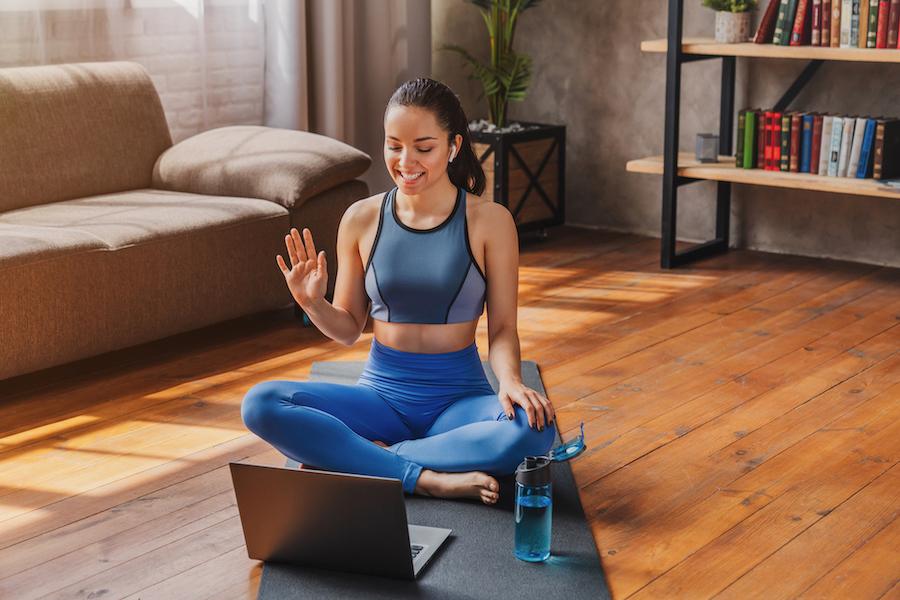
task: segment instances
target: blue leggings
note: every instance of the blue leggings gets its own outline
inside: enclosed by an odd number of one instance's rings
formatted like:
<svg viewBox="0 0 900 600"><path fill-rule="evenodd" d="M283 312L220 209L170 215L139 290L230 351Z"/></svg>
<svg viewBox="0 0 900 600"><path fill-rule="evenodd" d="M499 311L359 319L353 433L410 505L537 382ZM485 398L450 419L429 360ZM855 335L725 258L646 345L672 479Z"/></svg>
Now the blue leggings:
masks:
<svg viewBox="0 0 900 600"><path fill-rule="evenodd" d="M448 472L480 470L497 475L513 473L525 455L544 455L555 442L556 424L548 424L541 432L529 426L526 411L515 404L515 419L508 419L485 375L475 342L459 351L431 354L406 352L385 346L374 339L363 371L355 385L308 381L268 381L253 386L246 394L240 411L247 428L293 460L328 470L400 479L405 492L412 493L422 468ZM387 449L372 443L372 439L389 444Z"/></svg>

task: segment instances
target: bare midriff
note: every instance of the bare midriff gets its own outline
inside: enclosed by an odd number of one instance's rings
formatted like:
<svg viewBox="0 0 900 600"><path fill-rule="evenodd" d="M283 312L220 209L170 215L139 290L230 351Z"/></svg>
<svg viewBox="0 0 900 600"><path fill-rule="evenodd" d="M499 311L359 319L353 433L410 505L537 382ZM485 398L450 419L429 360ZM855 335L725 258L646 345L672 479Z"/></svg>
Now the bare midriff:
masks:
<svg viewBox="0 0 900 600"><path fill-rule="evenodd" d="M478 320L465 322L444 324L396 323L372 319L374 336L380 344L402 351L420 353L440 353L456 351L468 347L474 340Z"/></svg>

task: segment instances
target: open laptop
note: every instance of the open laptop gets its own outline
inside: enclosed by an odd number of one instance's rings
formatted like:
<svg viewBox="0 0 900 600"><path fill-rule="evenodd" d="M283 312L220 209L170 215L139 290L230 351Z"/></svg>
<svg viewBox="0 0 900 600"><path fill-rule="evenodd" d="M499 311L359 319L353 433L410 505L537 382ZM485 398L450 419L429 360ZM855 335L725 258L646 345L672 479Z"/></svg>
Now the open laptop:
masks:
<svg viewBox="0 0 900 600"><path fill-rule="evenodd" d="M230 462L230 470L249 557L254 559L399 578L414 579L451 533L450 529L408 525L401 482L397 479L314 470Z"/></svg>

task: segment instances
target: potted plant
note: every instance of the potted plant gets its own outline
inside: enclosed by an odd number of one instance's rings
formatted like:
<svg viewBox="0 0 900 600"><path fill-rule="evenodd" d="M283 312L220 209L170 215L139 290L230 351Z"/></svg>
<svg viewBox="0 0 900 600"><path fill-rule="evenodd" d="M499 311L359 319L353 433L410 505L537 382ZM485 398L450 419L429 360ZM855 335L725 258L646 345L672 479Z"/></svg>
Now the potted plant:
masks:
<svg viewBox="0 0 900 600"><path fill-rule="evenodd" d="M562 224L564 219L565 126L522 121L508 122L507 113L509 101L523 101L531 81L531 57L515 51L512 47L519 16L525 11L538 5L540 0L468 0L480 10L488 33L490 48L490 61L483 64L464 48L456 45L444 45L440 49L457 52L471 69L469 79L479 79L484 90L478 99L487 98L488 117L470 122L469 128L474 150L479 157L487 179L484 198L504 204L510 210L520 231L538 230L545 236L545 227Z"/></svg>
<svg viewBox="0 0 900 600"><path fill-rule="evenodd" d="M715 41L721 43L732 43L747 42L750 36L750 12L757 4L756 0L702 0L703 6L716 10L715 33Z"/></svg>

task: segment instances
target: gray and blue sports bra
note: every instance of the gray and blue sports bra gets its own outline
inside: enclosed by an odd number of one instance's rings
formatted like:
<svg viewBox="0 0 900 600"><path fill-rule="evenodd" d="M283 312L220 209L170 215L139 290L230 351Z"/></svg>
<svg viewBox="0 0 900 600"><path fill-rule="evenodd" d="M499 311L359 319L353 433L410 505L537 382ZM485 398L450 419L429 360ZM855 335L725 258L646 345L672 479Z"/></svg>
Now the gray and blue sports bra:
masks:
<svg viewBox="0 0 900 600"><path fill-rule="evenodd" d="M486 293L486 278L476 262L469 241L466 216L466 191L459 187L454 209L445 221L431 229L414 229L403 224L397 215L395 202L397 187L384 194L381 207L378 227L365 271L365 289L371 301L370 316L381 321L407 323L451 323L475 320L483 313Z"/></svg>

